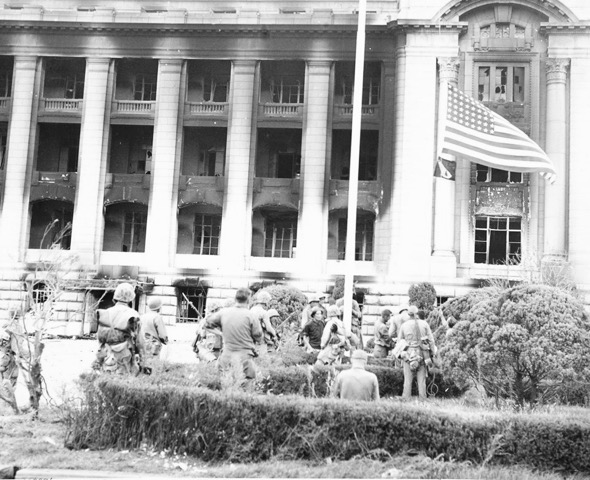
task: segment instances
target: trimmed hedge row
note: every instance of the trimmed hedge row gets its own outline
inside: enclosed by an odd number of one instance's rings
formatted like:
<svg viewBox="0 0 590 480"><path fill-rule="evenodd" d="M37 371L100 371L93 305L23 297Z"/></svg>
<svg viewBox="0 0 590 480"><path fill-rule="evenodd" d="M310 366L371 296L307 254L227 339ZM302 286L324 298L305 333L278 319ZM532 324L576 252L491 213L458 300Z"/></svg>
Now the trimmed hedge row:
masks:
<svg viewBox="0 0 590 480"><path fill-rule="evenodd" d="M271 369L262 368L263 374L259 387L261 393L280 395L296 394L308 397L312 396L321 397L329 396L328 383L330 372L327 368L321 369L318 374L311 374L309 365L300 365L284 366L276 365ZM186 386L200 386L215 390L221 389L221 382L218 370L213 364L196 365L168 364L156 365L152 379L152 383L165 385ZM378 362L366 366L367 370L376 374L378 378L381 397L388 397L401 396L403 389L403 372L385 363ZM455 398L461 396L465 391L446 379L439 373L427 378L428 392L438 398ZM350 368L350 365L341 365L336 367L337 372L344 369Z"/></svg>
<svg viewBox="0 0 590 480"><path fill-rule="evenodd" d="M333 399L306 399L294 396L277 397L233 392L217 392L205 389L156 385L144 378L99 377L84 384L85 403L83 409L70 417L67 445L71 448L136 448L145 443L155 448L199 456L204 460L261 461L277 456L286 459L346 459L378 448L393 454L415 448L431 457L443 454L445 458L479 463L486 459L499 463L521 463L540 468L590 472L590 421L555 419L541 415L498 414L461 416L439 411L431 411L423 406L398 402L350 402Z"/></svg>

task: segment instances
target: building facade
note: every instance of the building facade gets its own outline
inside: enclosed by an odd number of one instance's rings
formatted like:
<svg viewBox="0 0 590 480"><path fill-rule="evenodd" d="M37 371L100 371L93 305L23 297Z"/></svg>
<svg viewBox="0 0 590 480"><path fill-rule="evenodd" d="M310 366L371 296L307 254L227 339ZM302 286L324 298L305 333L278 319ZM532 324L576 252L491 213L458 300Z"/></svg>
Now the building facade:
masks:
<svg viewBox="0 0 590 480"><path fill-rule="evenodd" d="M69 286L54 309L66 332L84 331L94 308L104 304L118 281L128 280L137 284L140 311L151 294L163 297L168 322L190 320L202 313L207 299L231 297L234 288L259 282L287 282L307 292L325 291L344 272L357 14L356 1L193 2L109 1L42 0L33 4L16 0L0 9L0 307L3 311L21 301L26 291L43 292L42 267L60 247L77 260L67 275ZM590 293L590 249L587 206L590 92L590 5L584 0L390 0L368 1L355 255L355 278L364 292L367 332L381 305L402 304L412 282L432 281L441 297L456 296L494 277L518 279L534 274L540 263L568 267L581 291ZM455 180L435 178L440 89L448 81L512 122L543 147L557 168L557 181L551 186L538 175L507 172L457 159Z"/></svg>

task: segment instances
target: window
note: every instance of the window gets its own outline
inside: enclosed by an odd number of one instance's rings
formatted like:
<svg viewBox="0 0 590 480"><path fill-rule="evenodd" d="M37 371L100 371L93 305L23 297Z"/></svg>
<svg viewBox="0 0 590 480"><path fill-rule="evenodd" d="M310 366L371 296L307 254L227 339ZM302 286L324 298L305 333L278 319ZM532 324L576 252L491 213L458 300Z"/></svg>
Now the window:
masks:
<svg viewBox="0 0 590 480"><path fill-rule="evenodd" d="M374 218L360 218L357 218L355 248L355 260L360 261L373 261L373 248ZM338 222L338 259L343 260L345 259L346 252L347 218L340 218Z"/></svg>
<svg viewBox="0 0 590 480"><path fill-rule="evenodd" d="M362 105L378 105L380 97L380 79L376 77L365 77L363 83ZM341 87L342 103L345 105L352 105L353 101L354 87L354 80L352 76L346 76L342 78Z"/></svg>
<svg viewBox="0 0 590 480"><path fill-rule="evenodd" d="M302 104L304 101L304 89L303 84L299 78L284 76L286 77L274 78L271 81L271 89L272 103Z"/></svg>
<svg viewBox="0 0 590 480"><path fill-rule="evenodd" d="M155 101L156 99L157 75L136 75L135 79L134 88L134 101Z"/></svg>
<svg viewBox="0 0 590 480"><path fill-rule="evenodd" d="M498 169L479 164L476 164L476 182L481 182L488 183L492 182L509 183L523 183L523 174L520 172L512 172Z"/></svg>
<svg viewBox="0 0 590 480"><path fill-rule="evenodd" d="M5 162L6 157L7 135L5 132L0 132L0 170L4 170L6 161Z"/></svg>
<svg viewBox="0 0 590 480"><path fill-rule="evenodd" d="M206 310L207 292L209 288L200 286L198 287L177 287L178 303L178 310L177 321L180 323L197 322L204 317Z"/></svg>
<svg viewBox="0 0 590 480"><path fill-rule="evenodd" d="M228 101L229 78L225 77L215 78L210 77L203 80L203 101L208 102L219 102L223 103Z"/></svg>
<svg viewBox="0 0 590 480"><path fill-rule="evenodd" d="M508 217L476 216L475 221L475 263L486 264L516 264L520 263L521 250L521 217Z"/></svg>
<svg viewBox="0 0 590 480"><path fill-rule="evenodd" d="M194 222L194 245L193 254L204 255L217 255L220 235L221 223L221 216L215 215L196 214Z"/></svg>
<svg viewBox="0 0 590 480"><path fill-rule="evenodd" d="M29 243L29 248L34 249L47 249L56 248L65 250L69 250L71 239L71 224L73 216L73 206L64 202L49 200L32 203L31 212L31 219Z"/></svg>
<svg viewBox="0 0 590 480"><path fill-rule="evenodd" d="M83 99L84 85L84 76L79 76L75 74L48 74L45 83L45 93L46 97L50 98Z"/></svg>
<svg viewBox="0 0 590 480"><path fill-rule="evenodd" d="M290 218L276 219L278 218L267 218L265 225L265 257L286 258L292 258L296 246L297 226L297 217L289 215Z"/></svg>
<svg viewBox="0 0 590 480"><path fill-rule="evenodd" d="M2 71L0 74L0 98L7 98L11 96L12 72L13 71Z"/></svg>
<svg viewBox="0 0 590 480"><path fill-rule="evenodd" d="M508 102L521 103L525 102L525 67L521 66L505 66L493 64L478 67L478 100L484 102L504 103Z"/></svg>
<svg viewBox="0 0 590 480"><path fill-rule="evenodd" d="M146 212L125 212L122 252L143 252L145 249L145 242L147 218Z"/></svg>

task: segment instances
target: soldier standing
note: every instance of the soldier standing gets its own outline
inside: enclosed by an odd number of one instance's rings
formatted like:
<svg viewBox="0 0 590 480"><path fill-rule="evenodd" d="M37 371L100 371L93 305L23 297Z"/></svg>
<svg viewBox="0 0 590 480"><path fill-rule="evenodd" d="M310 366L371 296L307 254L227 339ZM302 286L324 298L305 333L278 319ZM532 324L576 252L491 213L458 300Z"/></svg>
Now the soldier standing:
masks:
<svg viewBox="0 0 590 480"><path fill-rule="evenodd" d="M141 324L141 328L144 334L145 340L145 350L148 357L158 358L162 349L162 345L166 345L168 342L168 337L167 330L160 312L162 306L162 302L160 298L151 298L148 302L148 307L149 311L143 314L140 318Z"/></svg>
<svg viewBox="0 0 590 480"><path fill-rule="evenodd" d="M139 315L137 311L129 307L129 303L135 299L135 289L128 283L121 283L116 288L113 297L116 303L112 308L97 310L98 320L98 327L97 336L99 343L99 348L93 365L94 369L103 372L122 374L136 374L140 372L145 351L144 342Z"/></svg>

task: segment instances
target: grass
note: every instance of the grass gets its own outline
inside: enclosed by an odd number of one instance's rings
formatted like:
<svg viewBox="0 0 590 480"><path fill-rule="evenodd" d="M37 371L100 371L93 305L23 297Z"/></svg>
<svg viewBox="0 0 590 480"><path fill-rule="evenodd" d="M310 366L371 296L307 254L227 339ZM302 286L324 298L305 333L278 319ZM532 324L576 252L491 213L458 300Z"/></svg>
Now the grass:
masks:
<svg viewBox="0 0 590 480"><path fill-rule="evenodd" d="M327 458L323 462L272 460L253 464L235 463L207 463L193 457L175 455L170 452L152 450L144 446L136 450L128 451L103 450L99 451L86 450L72 451L64 447L65 429L60 408L42 406L38 419L34 420L30 414L14 415L6 405L0 405L0 457L3 464L32 469L37 468L87 470L103 470L152 474L163 474L176 477L248 478L435 478L517 480L561 480L565 478L581 480L582 476L565 477L556 472L537 472L521 466L502 467L490 466L476 466L466 462L444 461L440 459L433 459L411 452L393 457L383 452L370 452L362 458L357 458L346 461L333 461ZM455 409L451 402L447 402L445 409Z"/></svg>

